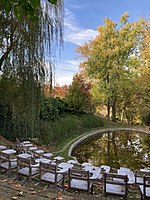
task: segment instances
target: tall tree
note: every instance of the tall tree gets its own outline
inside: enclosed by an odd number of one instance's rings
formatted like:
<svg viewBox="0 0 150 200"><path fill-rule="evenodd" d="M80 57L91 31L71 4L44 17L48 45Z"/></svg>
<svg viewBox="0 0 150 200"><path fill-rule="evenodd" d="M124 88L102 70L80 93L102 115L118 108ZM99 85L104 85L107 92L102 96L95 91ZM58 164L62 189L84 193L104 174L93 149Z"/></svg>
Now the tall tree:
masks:
<svg viewBox="0 0 150 200"><path fill-rule="evenodd" d="M86 72L93 82L99 86L99 91L101 94L103 102L107 107L107 117L110 121L110 112L112 107L112 120L116 122L116 107L120 94L121 90L120 86L125 78L126 81L128 76L132 76L135 71L137 67L137 62L138 58L144 31L147 26L146 21L142 18L135 22L130 23L128 20L129 16L128 13L124 13L120 19L120 24L115 23L111 19L107 18L104 21L104 25L98 27L98 33L97 37L88 43L78 48L77 50L85 59L81 64L81 66Z"/></svg>
<svg viewBox="0 0 150 200"><path fill-rule="evenodd" d="M73 78L73 81L69 88L68 92L66 96L66 99L69 106L72 110L78 113L87 112L91 112L92 110L91 94L90 93L91 84L87 81L85 80L84 75L83 73L78 73L80 74L76 74Z"/></svg>
<svg viewBox="0 0 150 200"><path fill-rule="evenodd" d="M53 65L53 60L55 56L57 45L62 44L63 34L63 0L52 1L52 4L47 1L20 1L16 0L14 4L11 2L15 1L7 1L7 3L13 4L8 11L2 0L0 3L0 68L1 74L0 87L3 92L3 98L0 102L3 108L7 109L8 105L12 112L12 120L15 122L14 129L16 125L18 132L22 126L22 120L25 125L25 129L34 136L35 127L37 132L39 122L40 102L42 94L41 91L41 86L49 79L50 83L52 78L50 75L52 73ZM30 16L32 12L28 13L24 4L26 3L35 4L33 6L36 11L36 19ZM8 90L10 85L14 86L12 90ZM8 87L5 88L4 81ZM41 2L41 4L36 4L37 2ZM11 102L10 100L12 95L13 97ZM3 113L2 109L0 113Z"/></svg>

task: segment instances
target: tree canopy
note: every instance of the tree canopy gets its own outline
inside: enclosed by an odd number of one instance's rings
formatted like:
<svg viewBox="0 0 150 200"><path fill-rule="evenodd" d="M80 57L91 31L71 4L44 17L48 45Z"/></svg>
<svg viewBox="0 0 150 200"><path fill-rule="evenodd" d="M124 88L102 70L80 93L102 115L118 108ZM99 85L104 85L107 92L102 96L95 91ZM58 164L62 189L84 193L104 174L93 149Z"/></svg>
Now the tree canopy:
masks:
<svg viewBox="0 0 150 200"><path fill-rule="evenodd" d="M12 130L17 134L22 133L27 136L29 134L33 136L39 132L39 125L40 106L43 93L42 92L42 88L46 81L52 84L52 77L54 65L54 60L56 56L56 49L63 41L63 0L51 1L37 1L39 0L27 1L12 0L10 1L1 1L0 5L0 71L1 71L0 88L2 96L0 100L0 114L2 121L2 131L7 132L6 128ZM33 8L33 12L37 15L34 18L31 7Z"/></svg>
<svg viewBox="0 0 150 200"><path fill-rule="evenodd" d="M38 18L38 14L37 10L40 9L41 4L40 0L6 0L8 1L4 0L1 0L1 3L6 13L7 14L8 14L13 11L14 11L15 16L19 19L22 19L20 18L25 16L27 17L33 21L37 20ZM48 0L48 2L52 4L57 5L58 0Z"/></svg>
<svg viewBox="0 0 150 200"><path fill-rule="evenodd" d="M135 22L129 22L129 17L128 13L124 13L120 19L120 24L115 23L111 19L107 18L104 21L104 25L97 28L98 34L96 38L82 46L77 49L77 51L85 60L81 63L81 67L91 80L93 84L93 90L94 91L99 92L99 97L98 101L102 104L107 106L107 117L109 121L111 112L112 114L112 120L116 122L116 116L120 118L119 113L125 114L129 121L133 121L131 119L136 111L136 107L135 100L137 96L137 92L139 88L135 81L138 75L140 68L146 68L146 65L142 63L147 61L148 52L147 46L145 47L143 46L147 44L147 40L149 41L148 35L149 25L146 19L141 18ZM131 112L127 111L131 109L132 110L132 117L130 116ZM96 91L94 87L98 87Z"/></svg>

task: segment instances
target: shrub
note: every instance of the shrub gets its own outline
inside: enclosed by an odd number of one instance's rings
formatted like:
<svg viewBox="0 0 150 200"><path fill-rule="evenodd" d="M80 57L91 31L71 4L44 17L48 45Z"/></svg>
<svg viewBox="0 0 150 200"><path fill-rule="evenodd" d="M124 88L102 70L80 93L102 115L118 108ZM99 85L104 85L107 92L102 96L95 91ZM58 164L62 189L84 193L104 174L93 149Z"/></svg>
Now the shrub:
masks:
<svg viewBox="0 0 150 200"><path fill-rule="evenodd" d="M66 101L61 100L63 99L57 98L45 98L41 105L40 110L40 118L44 120L54 120L55 118L66 110L67 110L67 106L65 102Z"/></svg>

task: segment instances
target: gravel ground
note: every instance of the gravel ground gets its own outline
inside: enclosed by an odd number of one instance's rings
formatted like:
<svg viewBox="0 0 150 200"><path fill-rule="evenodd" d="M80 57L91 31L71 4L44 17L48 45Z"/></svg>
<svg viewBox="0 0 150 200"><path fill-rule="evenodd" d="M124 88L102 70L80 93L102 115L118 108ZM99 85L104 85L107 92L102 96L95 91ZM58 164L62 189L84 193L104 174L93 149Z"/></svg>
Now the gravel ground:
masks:
<svg viewBox="0 0 150 200"><path fill-rule="evenodd" d="M21 179L23 180L17 181L15 180L16 174L12 174L10 178L8 178L6 174L2 171L0 175L0 200L51 200L110 200L121 199L119 198L104 198L102 190L102 186L101 184L95 185L94 189L94 193L93 195L89 195L85 192L69 191L71 190L67 189L67 185L66 184L66 189L63 191L59 188L56 190L51 187L51 186L44 184L43 183L40 187L37 180L33 180L33 181L29 183L26 178ZM130 189L128 197L129 200L140 200L140 195L138 189L134 187Z"/></svg>

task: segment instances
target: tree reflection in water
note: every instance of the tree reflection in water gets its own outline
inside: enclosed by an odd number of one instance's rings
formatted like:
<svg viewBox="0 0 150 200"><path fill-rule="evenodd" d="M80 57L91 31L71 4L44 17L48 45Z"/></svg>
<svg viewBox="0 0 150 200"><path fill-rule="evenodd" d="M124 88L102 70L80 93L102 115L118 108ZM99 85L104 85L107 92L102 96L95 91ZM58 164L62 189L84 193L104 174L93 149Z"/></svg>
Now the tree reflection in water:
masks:
<svg viewBox="0 0 150 200"><path fill-rule="evenodd" d="M80 163L87 162L92 162L93 165L99 166L103 164L108 165L112 167L118 168L121 166L127 167L131 169L139 169L145 167L150 167L150 135L142 133L131 132L127 131L117 131L115 132L102 133L95 136L89 138L81 143L73 150L72 155L76 157Z"/></svg>

